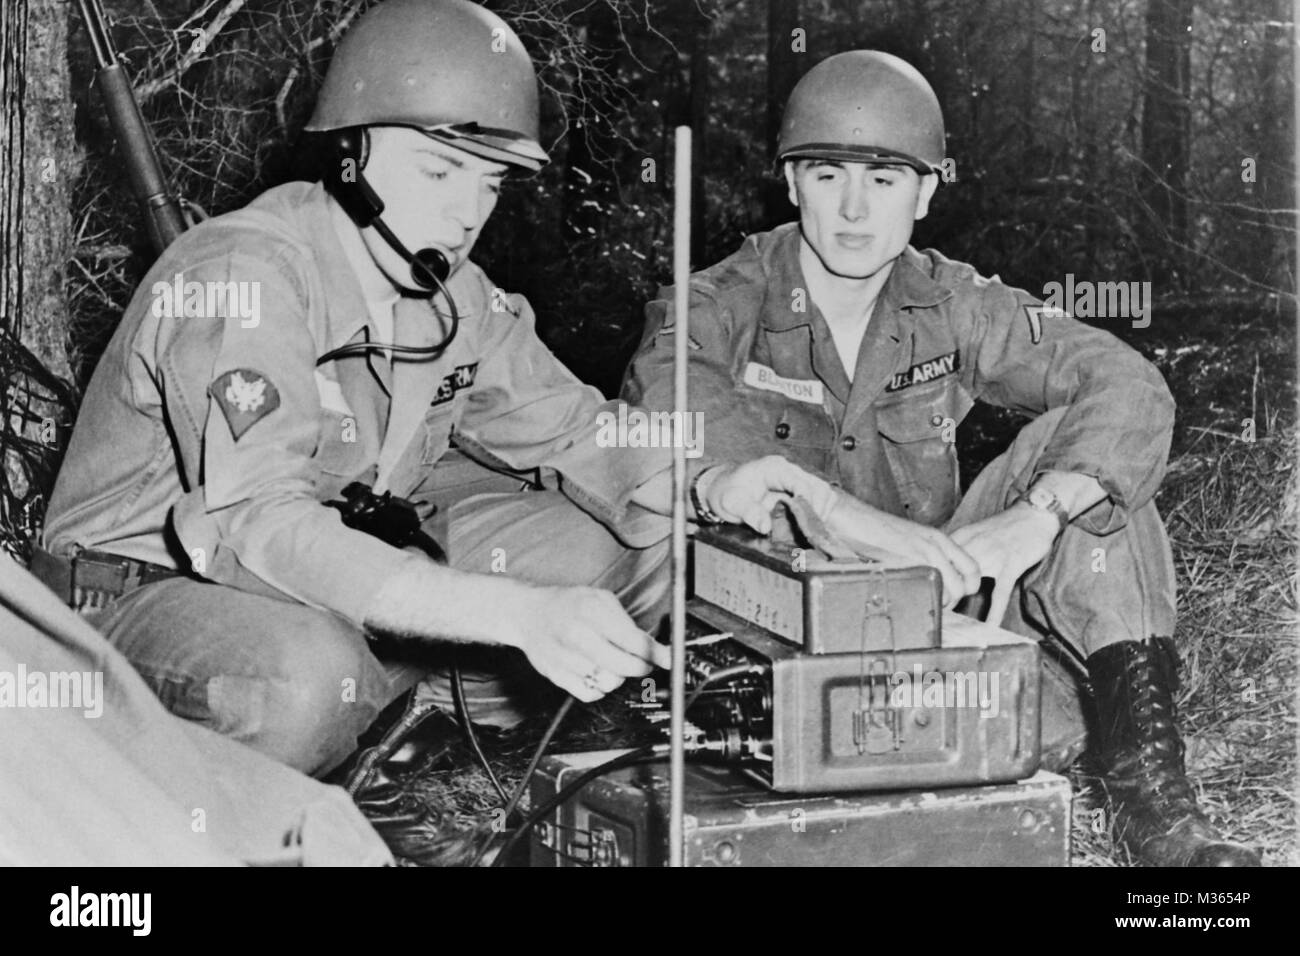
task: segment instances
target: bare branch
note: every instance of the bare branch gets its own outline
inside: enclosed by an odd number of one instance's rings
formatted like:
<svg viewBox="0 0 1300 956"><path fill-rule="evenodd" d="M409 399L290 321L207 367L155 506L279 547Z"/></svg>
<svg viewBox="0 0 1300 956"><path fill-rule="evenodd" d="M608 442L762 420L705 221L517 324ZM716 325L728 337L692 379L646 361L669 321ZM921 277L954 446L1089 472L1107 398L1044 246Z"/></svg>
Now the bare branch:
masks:
<svg viewBox="0 0 1300 956"><path fill-rule="evenodd" d="M325 34L311 41L302 49L302 56L304 60L314 51L327 43L335 43L357 15L365 0L353 0L344 16ZM275 97L275 107L277 120L281 129L287 132L288 128L285 112L285 104L292 88L301 73L301 66L294 63Z"/></svg>
<svg viewBox="0 0 1300 956"><path fill-rule="evenodd" d="M148 81L136 89L137 100L142 106L162 90L178 82L181 77L202 58L212 42L229 21L237 13L246 5L247 0L229 0L218 13L209 26L203 29L189 29L196 36L175 70L162 77Z"/></svg>

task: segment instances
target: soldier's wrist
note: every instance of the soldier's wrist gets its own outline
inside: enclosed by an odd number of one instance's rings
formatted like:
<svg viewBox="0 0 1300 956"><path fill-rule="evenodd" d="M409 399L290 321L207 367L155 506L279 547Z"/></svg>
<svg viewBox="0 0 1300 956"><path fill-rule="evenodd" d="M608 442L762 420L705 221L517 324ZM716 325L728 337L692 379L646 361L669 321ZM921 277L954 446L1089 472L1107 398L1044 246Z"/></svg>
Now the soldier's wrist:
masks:
<svg viewBox="0 0 1300 956"><path fill-rule="evenodd" d="M1050 523L1054 526L1054 535L1062 533L1070 520L1070 514L1065 504L1052 488L1046 482L1036 481L1025 493L1020 495L1013 503L1013 507L1021 508L1035 515L1045 527Z"/></svg>
<svg viewBox="0 0 1300 956"><path fill-rule="evenodd" d="M519 646L526 636L530 592L535 589L526 583L500 575L471 573L439 565L420 555L408 554L375 597L365 615L364 626L369 632L417 640L458 641Z"/></svg>
<svg viewBox="0 0 1300 956"><path fill-rule="evenodd" d="M717 524L724 523L725 519L710 505L708 497L709 490L715 480L727 466L719 463L706 466L698 471L690 483L689 497L697 522L701 524Z"/></svg>

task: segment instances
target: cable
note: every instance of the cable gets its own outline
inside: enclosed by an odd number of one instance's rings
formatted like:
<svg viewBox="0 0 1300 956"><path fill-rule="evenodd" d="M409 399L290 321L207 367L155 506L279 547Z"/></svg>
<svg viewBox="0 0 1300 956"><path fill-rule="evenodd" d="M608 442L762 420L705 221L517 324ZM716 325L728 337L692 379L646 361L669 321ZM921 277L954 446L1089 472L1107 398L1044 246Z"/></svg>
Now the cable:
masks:
<svg viewBox="0 0 1300 956"><path fill-rule="evenodd" d="M649 745L620 755L581 774L570 783L532 809L513 833L506 839L491 866L496 867L503 866L511 851L521 838L548 814L594 779L606 773L660 756L664 745Z"/></svg>
<svg viewBox="0 0 1300 956"><path fill-rule="evenodd" d="M445 284L431 270L425 270L437 283L438 289L446 300L450 309L451 328L445 337L439 342L429 346L411 346L392 343L366 342L345 344L326 353L316 360L317 367L329 361L375 351L389 351L393 353L424 356L430 358L437 358L451 345L459 330L460 314L454 300ZM435 314L442 318L447 316L429 302Z"/></svg>
<svg viewBox="0 0 1300 956"><path fill-rule="evenodd" d="M515 791L505 809L505 819L510 819L527 790L528 785L538 766L543 755L575 700L570 694L562 703L553 717L551 722L536 748L532 757Z"/></svg>
<svg viewBox="0 0 1300 956"><path fill-rule="evenodd" d="M642 747L619 756L585 772L569 784L531 810L502 845L491 866L503 866L503 861L525 833L532 829L542 818L596 777L631 764L662 756L663 743ZM574 699L570 696L561 706L552 721L507 809L507 819L519 802L544 750ZM708 685L724 680L761 672L766 668L760 664L748 664L722 668L708 676L694 691L684 706L687 712ZM485 843L474 865L478 865L490 848L492 840Z"/></svg>
<svg viewBox="0 0 1300 956"><path fill-rule="evenodd" d="M481 747L471 720L464 693L462 674L458 660L453 659L451 670L451 686L454 704L470 747L502 801L507 801L507 796L505 790L490 764Z"/></svg>
<svg viewBox="0 0 1300 956"><path fill-rule="evenodd" d="M708 675L693 692L685 703L684 709L687 713L706 688L711 684L736 677L764 673L767 669L766 665L754 664L735 665L720 669Z"/></svg>
<svg viewBox="0 0 1300 956"><path fill-rule="evenodd" d="M663 744L644 747L609 761L583 774L572 783L532 810L506 840L491 865L497 867L526 831L532 828L548 812L599 774L654 756ZM506 810L504 819L508 820L522 798L546 748L574 700L571 695L561 705L537 748L531 761ZM735 677L763 672L764 667L758 663L723 668L708 676L694 691L684 707L688 711L709 684ZM492 841L487 840L474 864L478 865L490 849Z"/></svg>
<svg viewBox="0 0 1300 956"><path fill-rule="evenodd" d="M507 824L527 790L528 785L538 766L543 755L575 700L570 694L558 708L542 738L537 746L527 767L513 794L505 804L502 820ZM484 844L474 862L474 867L478 865L491 847L492 840L488 839ZM506 800L503 792L502 799Z"/></svg>

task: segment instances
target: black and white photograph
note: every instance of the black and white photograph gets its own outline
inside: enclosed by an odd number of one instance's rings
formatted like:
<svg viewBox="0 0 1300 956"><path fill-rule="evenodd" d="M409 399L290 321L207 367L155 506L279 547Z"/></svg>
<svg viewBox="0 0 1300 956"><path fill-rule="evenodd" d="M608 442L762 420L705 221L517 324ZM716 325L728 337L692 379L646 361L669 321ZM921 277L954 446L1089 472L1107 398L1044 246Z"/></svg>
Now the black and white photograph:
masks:
<svg viewBox="0 0 1300 956"><path fill-rule="evenodd" d="M677 868L1072 868L1112 874L1088 917L1117 936L1144 927L1227 933L1261 925L1243 874L1195 878L1190 871L1297 866L1297 392L1296 5L1284 0L4 0L0 35L0 864L61 873L25 922L147 936L162 903L97 876L119 867ZM1044 902L1056 876L1019 877Z"/></svg>

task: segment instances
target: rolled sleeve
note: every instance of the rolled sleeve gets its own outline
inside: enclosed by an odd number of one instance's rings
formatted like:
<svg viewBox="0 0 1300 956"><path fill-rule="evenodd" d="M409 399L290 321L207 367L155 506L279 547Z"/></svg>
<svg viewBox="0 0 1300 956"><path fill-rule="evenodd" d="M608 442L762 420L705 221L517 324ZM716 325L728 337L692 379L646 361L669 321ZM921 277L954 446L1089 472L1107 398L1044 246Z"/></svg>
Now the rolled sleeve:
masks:
<svg viewBox="0 0 1300 956"><path fill-rule="evenodd" d="M360 627L375 593L409 556L372 537L343 526L340 514L316 499L320 473L313 458L319 437L320 407L313 373L318 347L306 323L307 293L284 263L235 253L185 270L185 280L257 282L261 305L259 321L250 327L235 319L191 318L165 320L159 329L163 339L159 368L169 416L178 434L186 491L171 513L173 529L195 572L212 581L256 592L280 594L311 606L334 611ZM278 405L258 418L236 439L219 402L207 392L210 384L228 372L256 374L266 381L265 402Z"/></svg>
<svg viewBox="0 0 1300 956"><path fill-rule="evenodd" d="M1065 316L1039 313L1041 300L995 281L990 284L966 334L966 354L974 356L965 373L972 394L991 403L1036 416L1053 407L1067 410L1036 465L1036 473L1059 471L1089 475L1099 481L1109 498L1076 520L1087 531L1105 535L1126 525L1129 512L1151 500L1164 477L1172 436L1175 402L1160 373L1138 353L1112 335Z"/></svg>

